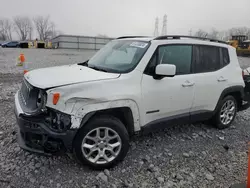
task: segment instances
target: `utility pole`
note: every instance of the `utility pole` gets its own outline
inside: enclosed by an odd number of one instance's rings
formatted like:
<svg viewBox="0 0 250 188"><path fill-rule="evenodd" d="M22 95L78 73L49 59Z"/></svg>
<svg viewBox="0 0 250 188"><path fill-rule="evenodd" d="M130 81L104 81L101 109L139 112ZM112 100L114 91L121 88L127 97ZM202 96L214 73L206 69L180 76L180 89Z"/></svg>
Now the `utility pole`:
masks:
<svg viewBox="0 0 250 188"><path fill-rule="evenodd" d="M157 17L155 21L154 37L155 36L156 38L159 34L158 30L159 24L159 18Z"/></svg>
<svg viewBox="0 0 250 188"><path fill-rule="evenodd" d="M192 29L190 29L189 32L189 36L192 36Z"/></svg>
<svg viewBox="0 0 250 188"><path fill-rule="evenodd" d="M167 15L165 14L163 18L163 23L162 32L162 36L165 35L167 35Z"/></svg>

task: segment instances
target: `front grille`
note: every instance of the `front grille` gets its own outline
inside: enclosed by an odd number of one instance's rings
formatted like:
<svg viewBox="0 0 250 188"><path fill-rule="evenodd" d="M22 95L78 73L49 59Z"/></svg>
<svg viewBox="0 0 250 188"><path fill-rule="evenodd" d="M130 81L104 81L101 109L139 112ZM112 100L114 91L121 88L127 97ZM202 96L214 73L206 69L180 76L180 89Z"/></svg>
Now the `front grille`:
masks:
<svg viewBox="0 0 250 188"><path fill-rule="evenodd" d="M19 98L20 104L25 113L31 114L33 115L38 113L41 109L44 104L45 100L45 98L41 96L41 90L33 86L25 79L23 79L23 82L21 88L19 92Z"/></svg>
<svg viewBox="0 0 250 188"><path fill-rule="evenodd" d="M39 129L39 124L30 122L27 122L24 124L26 128L33 129Z"/></svg>
<svg viewBox="0 0 250 188"><path fill-rule="evenodd" d="M31 85L24 79L20 90L20 96L23 103L27 106L29 98L29 96L32 90L33 90L33 86Z"/></svg>

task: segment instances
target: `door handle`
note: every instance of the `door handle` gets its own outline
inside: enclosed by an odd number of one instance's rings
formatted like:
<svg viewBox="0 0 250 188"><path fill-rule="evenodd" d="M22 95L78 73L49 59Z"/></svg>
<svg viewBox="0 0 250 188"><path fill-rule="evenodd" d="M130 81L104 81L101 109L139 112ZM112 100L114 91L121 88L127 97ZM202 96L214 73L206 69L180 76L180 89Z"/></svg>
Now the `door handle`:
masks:
<svg viewBox="0 0 250 188"><path fill-rule="evenodd" d="M222 76L218 78L217 81L220 82L227 81L227 79Z"/></svg>
<svg viewBox="0 0 250 188"><path fill-rule="evenodd" d="M184 87L191 87L195 85L195 83L187 81L181 85Z"/></svg>

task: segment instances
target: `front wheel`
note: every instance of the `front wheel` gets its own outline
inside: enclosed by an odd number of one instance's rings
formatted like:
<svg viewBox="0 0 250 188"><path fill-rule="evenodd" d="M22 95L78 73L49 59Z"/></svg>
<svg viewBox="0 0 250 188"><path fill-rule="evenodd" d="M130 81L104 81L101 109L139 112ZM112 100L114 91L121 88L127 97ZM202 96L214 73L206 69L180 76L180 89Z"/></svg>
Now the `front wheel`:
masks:
<svg viewBox="0 0 250 188"><path fill-rule="evenodd" d="M217 128L222 129L228 128L234 120L237 112L237 103L234 97L230 95L228 96L226 96L219 104L218 109L214 117L213 116L213 120Z"/></svg>
<svg viewBox="0 0 250 188"><path fill-rule="evenodd" d="M87 125L81 128L78 133L74 142L73 149L74 147L74 152L78 160L79 160L83 163L88 165L93 168L97 169L101 169L110 168L114 166L124 159L128 151L129 147L129 136L127 131L123 123L118 119L114 117L110 116L98 116L100 117L95 117L87 123Z"/></svg>

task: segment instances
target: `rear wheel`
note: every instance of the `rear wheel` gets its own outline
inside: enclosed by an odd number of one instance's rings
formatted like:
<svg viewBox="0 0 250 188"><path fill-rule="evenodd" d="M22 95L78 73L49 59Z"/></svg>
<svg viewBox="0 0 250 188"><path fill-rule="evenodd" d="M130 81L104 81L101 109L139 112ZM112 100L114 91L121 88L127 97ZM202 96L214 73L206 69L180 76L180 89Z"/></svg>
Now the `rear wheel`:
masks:
<svg viewBox="0 0 250 188"><path fill-rule="evenodd" d="M114 117L110 116L100 116L91 120L87 125L83 127L77 135L74 144L74 152L76 156L81 162L90 166L96 169L103 169L112 167L116 165L116 164L124 159L128 151L129 147L129 136L127 131L125 127L122 122L118 119Z"/></svg>
<svg viewBox="0 0 250 188"><path fill-rule="evenodd" d="M219 104L218 109L216 113L213 118L213 122L215 123L216 127L220 129L224 129L230 127L231 123L234 121L237 111L237 103L234 97L230 95L227 95Z"/></svg>

